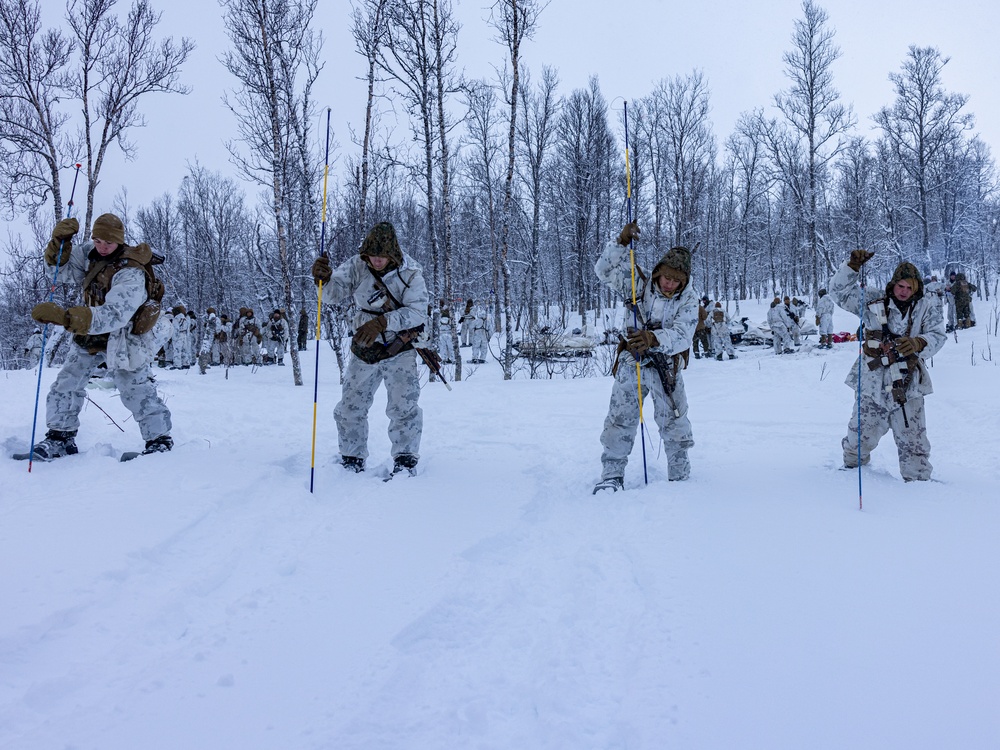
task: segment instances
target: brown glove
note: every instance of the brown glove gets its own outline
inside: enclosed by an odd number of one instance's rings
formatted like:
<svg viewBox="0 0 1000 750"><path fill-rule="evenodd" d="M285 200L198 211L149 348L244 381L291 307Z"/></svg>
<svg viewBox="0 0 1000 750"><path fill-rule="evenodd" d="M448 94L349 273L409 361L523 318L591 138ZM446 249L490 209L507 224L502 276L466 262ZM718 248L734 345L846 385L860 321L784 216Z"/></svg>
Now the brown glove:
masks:
<svg viewBox="0 0 1000 750"><path fill-rule="evenodd" d="M52 231L51 238L57 240L70 240L79 230L79 221L75 218L65 218L57 223Z"/></svg>
<svg viewBox="0 0 1000 750"><path fill-rule="evenodd" d="M653 331L643 329L639 329L629 333L626 342L627 347L629 351L634 357L638 357L642 355L648 350L659 345L659 343Z"/></svg>
<svg viewBox="0 0 1000 750"><path fill-rule="evenodd" d="M380 333L386 330L387 320L383 314L368 321L360 326L355 335L356 340L360 346L370 346L376 341Z"/></svg>
<svg viewBox="0 0 1000 750"><path fill-rule="evenodd" d="M66 319L65 326L70 332L80 335L85 335L89 332L92 321L92 312L90 307L86 306L79 306L70 308L66 312Z"/></svg>
<svg viewBox="0 0 1000 750"><path fill-rule="evenodd" d="M815 323L818 327L821 323L821 319L819 315L818 315L816 316L815 317Z"/></svg>
<svg viewBox="0 0 1000 750"><path fill-rule="evenodd" d="M850 268L856 272L860 272L861 266L873 257L874 253L861 249L857 249L852 251L847 263Z"/></svg>
<svg viewBox="0 0 1000 750"><path fill-rule="evenodd" d="M65 326L66 322L67 314L66 310L60 306L52 302L43 302L34 306L31 313L33 319L41 323Z"/></svg>
<svg viewBox="0 0 1000 750"><path fill-rule="evenodd" d="M917 354L925 348L927 344L926 340L920 337L908 337L905 336L895 339L895 347L898 354L903 357L908 357L912 355Z"/></svg>
<svg viewBox="0 0 1000 750"><path fill-rule="evenodd" d="M325 283L331 279L332 275L332 270L327 256L321 256L314 261L311 270L312 275L316 284Z"/></svg>
<svg viewBox="0 0 1000 750"><path fill-rule="evenodd" d="M618 244L628 247L632 241L640 239L640 230L637 223L633 221L625 225L620 234L618 240Z"/></svg>

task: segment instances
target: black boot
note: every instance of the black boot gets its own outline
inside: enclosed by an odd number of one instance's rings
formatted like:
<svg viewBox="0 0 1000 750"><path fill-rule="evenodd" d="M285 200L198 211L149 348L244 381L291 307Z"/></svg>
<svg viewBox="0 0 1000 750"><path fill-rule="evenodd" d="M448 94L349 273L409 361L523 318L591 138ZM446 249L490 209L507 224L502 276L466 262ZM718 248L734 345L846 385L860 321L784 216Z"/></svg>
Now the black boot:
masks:
<svg viewBox="0 0 1000 750"><path fill-rule="evenodd" d="M341 460L341 464L344 468L356 473L360 473L364 471L365 465L365 461L363 458L351 456L342 456Z"/></svg>
<svg viewBox="0 0 1000 750"><path fill-rule="evenodd" d="M169 452L173 446L172 438L168 435L163 435L151 440L146 441L145 448L141 453L145 455L160 452Z"/></svg>
<svg viewBox="0 0 1000 750"><path fill-rule="evenodd" d="M40 461L50 461L60 457L77 454L78 449L75 443L76 431L48 430L45 438L34 446L33 452L34 458Z"/></svg>

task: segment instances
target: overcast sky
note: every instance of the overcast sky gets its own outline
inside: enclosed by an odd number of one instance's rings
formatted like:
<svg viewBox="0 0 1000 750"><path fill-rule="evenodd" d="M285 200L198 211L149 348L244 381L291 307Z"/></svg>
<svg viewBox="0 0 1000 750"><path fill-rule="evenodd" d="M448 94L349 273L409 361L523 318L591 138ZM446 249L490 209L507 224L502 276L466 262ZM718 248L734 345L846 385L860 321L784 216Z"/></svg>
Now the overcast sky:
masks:
<svg viewBox="0 0 1000 750"><path fill-rule="evenodd" d="M523 49L522 62L536 77L545 63L559 70L561 94L586 85L590 75L598 75L605 98L614 106L649 93L659 80L700 69L710 86L713 123L720 143L729 135L740 113L759 107L771 108L774 94L789 85L783 74L782 54L791 48L792 24L803 15L799 0L672 2L664 0L552 0L541 15L535 37ZM1000 47L995 39L1000 13L995 2L980 0L829 0L818 4L826 10L842 56L835 65L835 83L845 103L853 105L861 130L869 130L871 114L894 98L887 75L900 69L909 45L934 46L951 59L943 74L946 89L971 96L967 110L976 115L976 128L995 152L1000 146L1000 105L996 93L996 76L1000 66ZM183 73L183 82L192 88L190 96L162 95L143 101L149 127L132 133L139 158L125 164L116 153L109 160L96 196L96 213L109 209L121 186L127 187L132 209L163 193L175 191L190 162L196 159L205 167L232 174L224 144L234 133L233 120L221 103L221 94L234 83L217 59L228 44L217 4L209 0L152 0L163 15L162 33L190 37L198 47ZM352 148L348 127L363 124L365 86L356 78L366 71L349 32L349 0L319 0L318 25L325 37L325 67L313 96L321 108L332 107L333 136L340 145L339 157ZM486 22L490 0L455 0L456 10L463 27L459 40L459 64L470 77L491 77L505 54ZM51 14L43 20L52 25L58 20Z"/></svg>

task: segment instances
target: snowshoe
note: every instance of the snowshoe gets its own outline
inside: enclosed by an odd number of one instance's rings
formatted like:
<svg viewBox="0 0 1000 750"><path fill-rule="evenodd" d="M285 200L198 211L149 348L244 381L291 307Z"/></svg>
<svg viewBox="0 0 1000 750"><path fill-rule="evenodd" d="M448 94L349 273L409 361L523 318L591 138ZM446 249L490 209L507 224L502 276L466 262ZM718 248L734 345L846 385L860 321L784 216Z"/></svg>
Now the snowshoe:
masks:
<svg viewBox="0 0 1000 750"><path fill-rule="evenodd" d="M48 430L45 438L34 446L33 452L13 454L12 458L16 460L29 460L33 454L33 459L43 462L47 462L64 456L78 454L78 449L74 440L77 431L70 431Z"/></svg>
<svg viewBox="0 0 1000 750"><path fill-rule="evenodd" d="M624 489L623 477L609 477L598 482L595 486L592 494L596 495L600 491L605 490L609 490L612 492L616 492Z"/></svg>
<svg viewBox="0 0 1000 750"><path fill-rule="evenodd" d="M143 451L139 452L132 451L124 452L119 459L120 462L126 462L134 459L142 455L149 455L155 453L169 452L173 446L172 438L167 434L146 442L146 445Z"/></svg>

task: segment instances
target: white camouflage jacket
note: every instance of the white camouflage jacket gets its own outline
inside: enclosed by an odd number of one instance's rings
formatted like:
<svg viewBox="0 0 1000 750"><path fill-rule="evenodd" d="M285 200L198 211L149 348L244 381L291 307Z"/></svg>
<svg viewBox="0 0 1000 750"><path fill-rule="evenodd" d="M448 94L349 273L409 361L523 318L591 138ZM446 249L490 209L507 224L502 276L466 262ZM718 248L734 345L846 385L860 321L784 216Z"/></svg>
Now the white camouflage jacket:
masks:
<svg viewBox="0 0 1000 750"><path fill-rule="evenodd" d="M907 396L930 394L933 390L929 371L922 363L932 357L942 348L947 338L944 330L941 306L925 295L910 306L905 317L893 303L889 302L887 324L890 333L901 336L906 335L923 338L928 343L918 355L918 372L914 372L907 391ZM861 301L861 291L858 281L859 273L850 268L845 262L830 281L829 293L841 308L856 315L860 315ZM888 409L894 404L891 392L892 378L889 368L881 367L874 370L869 369L866 355L861 375L861 392L864 397L883 403ZM863 326L868 330L881 330L882 326L877 315L884 309L884 290L866 290ZM860 363L856 360L852 369L844 383L858 390L858 369Z"/></svg>
<svg viewBox="0 0 1000 750"><path fill-rule="evenodd" d="M402 304L400 308L385 312L383 306L392 304L376 285L374 276L364 259L359 254L351 257L333 270L331 279L323 284L323 298L325 302L338 303L348 298L352 298L356 308L353 324L355 330L365 323L381 314L385 315L387 323L386 330L383 334L385 341L391 341L396 333L425 324L427 320L428 293L421 268L417 262L404 253L402 266L384 275L382 281L395 299Z"/></svg>
<svg viewBox="0 0 1000 750"><path fill-rule="evenodd" d="M637 272L636 279L636 298L641 318L638 325L659 323L661 327L653 331L659 345L653 349L673 356L690 348L698 318L698 301L690 281L680 293L670 298L664 296L648 277L643 281ZM612 240L607 245L595 265L595 271L600 281L624 298L629 303L632 298L632 276L628 248ZM632 325L632 313L626 312L626 324Z"/></svg>
<svg viewBox="0 0 1000 750"><path fill-rule="evenodd" d="M89 335L109 334L106 355L107 367L111 369L136 370L152 362L159 350L172 335L172 326L166 316L161 315L152 329L141 335L131 334L131 318L147 299L145 273L141 268L128 267L115 272L103 305L90 307L92 318ZM80 286L83 282L91 260L91 252L98 257L92 241L74 244L68 262L59 268L59 280Z"/></svg>

